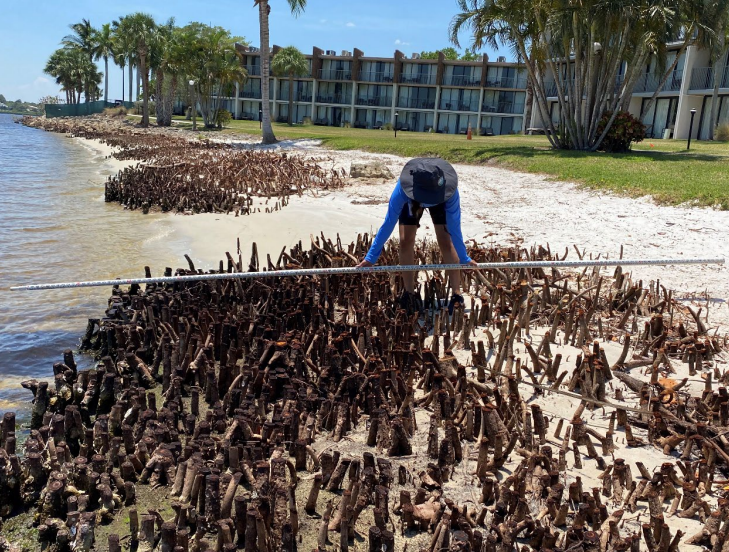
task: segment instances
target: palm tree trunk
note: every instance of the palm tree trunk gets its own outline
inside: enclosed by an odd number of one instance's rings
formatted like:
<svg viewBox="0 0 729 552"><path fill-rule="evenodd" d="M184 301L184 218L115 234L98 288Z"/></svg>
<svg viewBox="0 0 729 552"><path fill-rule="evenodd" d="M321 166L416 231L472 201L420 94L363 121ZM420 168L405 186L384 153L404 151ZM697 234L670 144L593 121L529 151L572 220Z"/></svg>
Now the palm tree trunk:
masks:
<svg viewBox="0 0 729 552"><path fill-rule="evenodd" d="M125 100L125 68L126 67L122 66L122 102L126 101Z"/></svg>
<svg viewBox="0 0 729 552"><path fill-rule="evenodd" d="M724 35L723 30L719 36L720 55L718 56L713 69L714 85L712 95L712 101L710 115L710 121L708 139L714 141L714 133L718 123L719 107L719 100L718 96L720 87L724 76L724 72L726 56Z"/></svg>
<svg viewBox="0 0 729 552"><path fill-rule="evenodd" d="M155 94L155 107L156 121L158 126L164 126L164 104L163 100L164 82L164 71L159 67L156 71Z"/></svg>
<svg viewBox="0 0 729 552"><path fill-rule="evenodd" d="M164 126L170 126L174 107L174 103L175 93L177 86L177 76L174 74L171 78L170 86L165 90L164 95Z"/></svg>
<svg viewBox="0 0 729 552"><path fill-rule="evenodd" d="M291 126L293 125L293 71L289 75L289 89L288 112L288 125Z"/></svg>
<svg viewBox="0 0 729 552"><path fill-rule="evenodd" d="M532 113L534 98L534 88L533 81L529 75L527 78L527 85L525 97L525 104L524 119L523 126L525 135L526 133L526 129L531 127L531 123Z"/></svg>
<svg viewBox="0 0 729 552"><path fill-rule="evenodd" d="M108 57L106 56L104 57L105 65L105 70L104 77L105 75L104 94L104 98L105 104L108 100Z"/></svg>
<svg viewBox="0 0 729 552"><path fill-rule="evenodd" d="M276 139L272 129L270 112L269 91L270 62L269 55L269 7L268 0L260 0L259 7L260 45L261 59L262 125L262 144L268 144L275 143Z"/></svg>
<svg viewBox="0 0 729 552"><path fill-rule="evenodd" d="M142 75L140 75L140 71L142 71L147 68L142 66L142 60L140 60L140 62L137 67L136 76L136 95L138 99L140 95L140 87L142 79Z"/></svg>
<svg viewBox="0 0 729 552"><path fill-rule="evenodd" d="M137 73L139 77L140 70L143 82L142 84L143 104L142 123L142 127L148 127L149 123L149 109L148 100L149 96L148 89L148 73L146 67L146 52L139 52L139 65Z"/></svg>
<svg viewBox="0 0 729 552"><path fill-rule="evenodd" d="M129 67L129 82L128 86L129 96L129 100L130 102L134 102L133 95L133 65L130 58Z"/></svg>

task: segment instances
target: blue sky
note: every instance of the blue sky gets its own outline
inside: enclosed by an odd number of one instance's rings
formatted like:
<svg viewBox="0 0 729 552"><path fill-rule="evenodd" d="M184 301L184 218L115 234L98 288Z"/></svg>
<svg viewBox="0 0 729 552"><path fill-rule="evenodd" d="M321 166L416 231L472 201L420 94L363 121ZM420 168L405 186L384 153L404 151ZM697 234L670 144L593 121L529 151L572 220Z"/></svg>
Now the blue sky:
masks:
<svg viewBox="0 0 729 552"><path fill-rule="evenodd" d="M67 4L45 0L30 2L12 2L4 8L0 17L0 92L9 100L37 101L42 95L59 93L52 77L42 74L47 57L58 47L62 37L69 33L68 25L87 17L95 27L111 21L121 15L138 11L148 12L160 23L173 16L179 26L194 21L223 26L236 35L245 37L252 45L258 45L258 16L252 0L215 0L208 2L149 0L143 3L135 0L125 3L79 0ZM397 48L408 54L448 46L447 26L457 9L455 0L371 0L364 2L309 0L306 11L297 19L290 15L286 0L271 0L271 43L282 46L293 45L309 54L313 46L340 51L358 47L370 56L391 56ZM116 98L121 96L121 70L110 63L109 98ZM486 51L491 59L495 59L495 52ZM508 56L506 49L499 54Z"/></svg>

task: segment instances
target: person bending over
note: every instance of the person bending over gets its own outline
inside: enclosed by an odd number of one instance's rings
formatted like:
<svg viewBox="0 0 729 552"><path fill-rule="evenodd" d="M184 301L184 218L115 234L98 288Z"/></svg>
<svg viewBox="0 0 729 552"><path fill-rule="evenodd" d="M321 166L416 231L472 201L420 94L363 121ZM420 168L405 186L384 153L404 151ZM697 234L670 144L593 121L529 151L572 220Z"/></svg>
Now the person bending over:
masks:
<svg viewBox="0 0 729 552"><path fill-rule="evenodd" d="M416 158L409 161L405 166L391 196L386 217L378 231L370 249L358 268L374 266L397 221L399 221L399 261L401 265L413 265L416 232L425 209L429 210L444 263L478 264L469 257L462 236L459 192L457 188L458 178L454 168L447 162L438 158ZM415 272L406 272L402 274L405 289L400 299L401 306L409 311L418 303L419 296L414 293ZM451 315L456 304L465 304L461 292L461 279L459 270L448 271L452 294L448 306Z"/></svg>

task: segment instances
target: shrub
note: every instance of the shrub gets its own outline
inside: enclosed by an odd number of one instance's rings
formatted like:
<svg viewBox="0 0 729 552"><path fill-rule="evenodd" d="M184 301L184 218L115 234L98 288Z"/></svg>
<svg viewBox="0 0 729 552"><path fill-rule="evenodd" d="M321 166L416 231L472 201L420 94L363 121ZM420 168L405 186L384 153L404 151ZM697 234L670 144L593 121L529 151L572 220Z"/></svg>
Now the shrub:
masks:
<svg viewBox="0 0 729 552"><path fill-rule="evenodd" d="M382 129L389 131L392 131L393 129L393 124L388 122L382 126Z"/></svg>
<svg viewBox="0 0 729 552"><path fill-rule="evenodd" d="M118 106L114 107L105 108L102 115L113 118L124 118L127 114L127 109L123 106Z"/></svg>
<svg viewBox="0 0 729 552"><path fill-rule="evenodd" d="M219 109L216 115L216 123L219 128L222 128L232 120L232 114L228 111L224 109Z"/></svg>
<svg viewBox="0 0 729 552"><path fill-rule="evenodd" d="M723 123L718 125L716 129L714 138L718 141L729 141L729 122L727 123Z"/></svg>
<svg viewBox="0 0 729 552"><path fill-rule="evenodd" d="M646 127L642 122L627 112L619 112L616 116L605 138L601 144L599 149L606 152L615 153L621 153L630 151L632 143L642 141L645 137ZM602 117L598 125L597 132L597 136L601 135L612 115L612 112L605 112Z"/></svg>

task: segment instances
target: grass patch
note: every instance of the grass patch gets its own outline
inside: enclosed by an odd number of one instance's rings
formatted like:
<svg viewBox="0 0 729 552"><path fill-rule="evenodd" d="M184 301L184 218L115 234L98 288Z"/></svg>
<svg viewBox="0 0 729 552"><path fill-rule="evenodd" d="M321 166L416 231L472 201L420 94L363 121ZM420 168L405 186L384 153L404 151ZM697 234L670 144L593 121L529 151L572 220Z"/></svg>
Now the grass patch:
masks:
<svg viewBox="0 0 729 552"><path fill-rule="evenodd" d="M392 131L280 124L274 123L274 132L278 139L318 139L326 146L338 150L357 150L398 155L403 157L438 156L455 163L477 164L494 163L517 170L547 175L556 179L574 181L592 188L633 196L651 195L658 202L668 204L688 203L729 209L729 142L694 141L690 151L686 151L686 142L675 140L647 140L635 146L632 152L622 154L592 153L550 149L546 137L512 135L488 137L474 136L470 142L465 136L428 133L399 132L396 139ZM255 121L231 121L226 129L207 131L211 133L260 135L259 123ZM180 116L175 123L182 127L188 127L192 124Z"/></svg>

